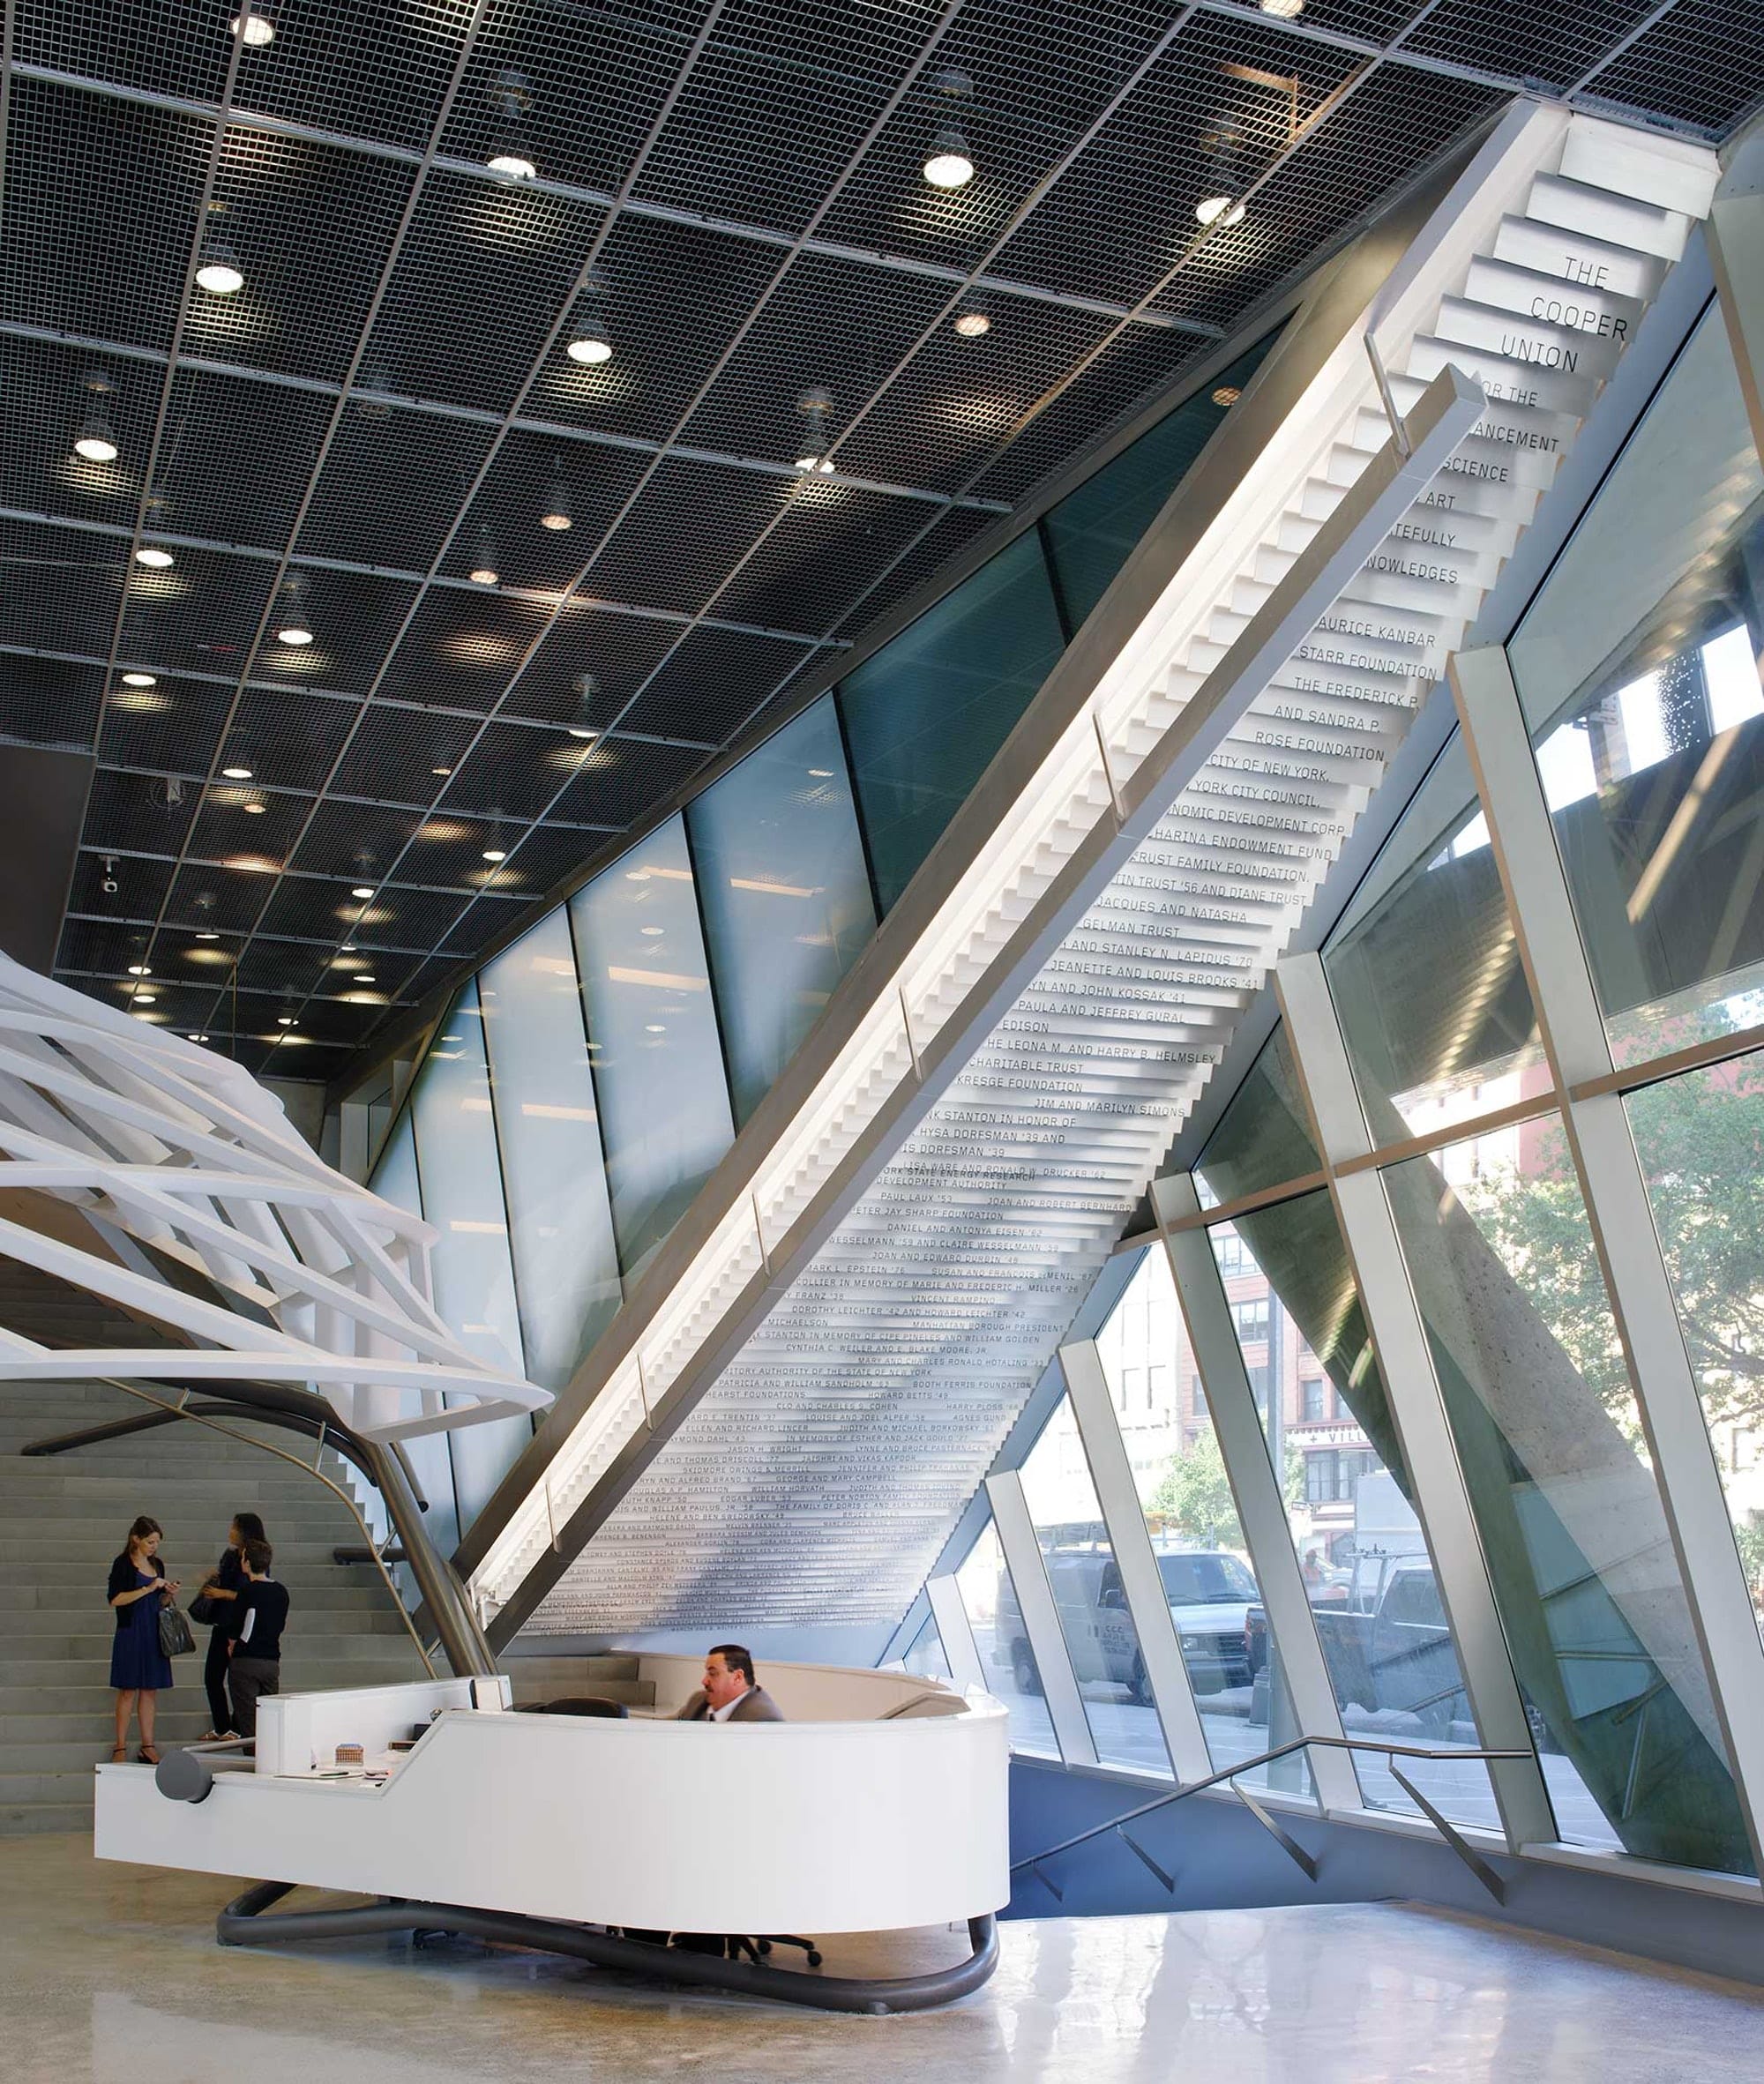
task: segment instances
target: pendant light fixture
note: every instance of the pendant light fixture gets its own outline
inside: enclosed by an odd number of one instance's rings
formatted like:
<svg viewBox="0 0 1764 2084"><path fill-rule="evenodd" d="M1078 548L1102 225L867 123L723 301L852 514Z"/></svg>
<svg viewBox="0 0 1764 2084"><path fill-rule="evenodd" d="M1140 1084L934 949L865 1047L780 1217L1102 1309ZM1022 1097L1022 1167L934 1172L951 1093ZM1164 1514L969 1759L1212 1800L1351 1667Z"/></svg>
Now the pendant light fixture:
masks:
<svg viewBox="0 0 1764 2084"><path fill-rule="evenodd" d="M546 497L545 506L539 518L541 527L553 532L564 532L572 527L573 519L568 489L564 482L563 462L560 457L554 459L552 481Z"/></svg>
<svg viewBox="0 0 1764 2084"><path fill-rule="evenodd" d="M974 176L975 167L966 133L951 120L938 126L921 169L926 183L939 190L951 190L965 186ZM953 108L971 99L974 82L967 73L953 68L941 71L931 82L934 92Z"/></svg>
<svg viewBox="0 0 1764 2084"><path fill-rule="evenodd" d="M531 86L526 76L514 68L505 68L498 74L492 91L500 120L495 145L485 163L490 170L510 181L530 181L537 178L537 168L527 141L524 120L532 105Z"/></svg>

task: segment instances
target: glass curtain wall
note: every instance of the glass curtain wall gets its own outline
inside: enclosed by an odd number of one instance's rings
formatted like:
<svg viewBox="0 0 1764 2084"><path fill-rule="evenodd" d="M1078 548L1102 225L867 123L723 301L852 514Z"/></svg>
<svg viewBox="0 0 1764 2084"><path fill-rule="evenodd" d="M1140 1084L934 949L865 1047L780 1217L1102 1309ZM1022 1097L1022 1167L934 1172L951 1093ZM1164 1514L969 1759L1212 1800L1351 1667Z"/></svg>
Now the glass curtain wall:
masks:
<svg viewBox="0 0 1764 2084"><path fill-rule="evenodd" d="M1022 1467L1021 1482L1097 1756L1102 1762L1162 1773L1171 1769L1155 1714L1138 1638L1072 1407L1064 1397ZM1021 1628L1013 1593L1009 1617L1012 1633Z"/></svg>
<svg viewBox="0 0 1764 2084"><path fill-rule="evenodd" d="M414 1083L411 1112L424 1212L439 1233L430 1259L436 1306L467 1346L494 1367L518 1376L526 1372L478 988L475 979L455 1000ZM446 1434L461 1525L477 1514L531 1436L530 1420L519 1416L453 1429Z"/></svg>
<svg viewBox="0 0 1764 2084"><path fill-rule="evenodd" d="M953 1574L990 1692L1008 1707L1011 1749L1052 1759L1059 1755L1039 1672L997 1533L990 1517L968 1557Z"/></svg>
<svg viewBox="0 0 1764 2084"><path fill-rule="evenodd" d="M444 1093L478 1080L469 1114L435 1095L422 1102L434 1124L449 1105L467 1129L459 1154L422 1152L426 1212L452 1241L440 1307L461 1333L526 1353L532 1378L551 1387L565 1383L778 1075L1044 680L1071 633L1060 594L1086 612L1194 460L1274 338L1271 333L1205 390L1186 400L846 676L623 855L482 972L460 1002L470 1038L435 1042ZM503 1448L461 1447L474 1472L460 1506L468 1523ZM399 1178L397 1125L370 1184ZM499 1251L496 1310L486 1271Z"/></svg>

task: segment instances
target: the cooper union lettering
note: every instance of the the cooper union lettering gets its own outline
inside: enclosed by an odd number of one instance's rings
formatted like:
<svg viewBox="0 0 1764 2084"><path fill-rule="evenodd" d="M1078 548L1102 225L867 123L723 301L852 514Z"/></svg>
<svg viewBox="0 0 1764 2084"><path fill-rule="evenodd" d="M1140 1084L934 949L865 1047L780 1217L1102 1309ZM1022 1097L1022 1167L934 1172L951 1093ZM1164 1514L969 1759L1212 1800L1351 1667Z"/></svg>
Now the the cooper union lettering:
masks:
<svg viewBox="0 0 1764 2084"><path fill-rule="evenodd" d="M1543 367L1573 374L1578 368L1579 351L1560 342L1531 340L1521 333L1503 333L1499 351L1501 355Z"/></svg>

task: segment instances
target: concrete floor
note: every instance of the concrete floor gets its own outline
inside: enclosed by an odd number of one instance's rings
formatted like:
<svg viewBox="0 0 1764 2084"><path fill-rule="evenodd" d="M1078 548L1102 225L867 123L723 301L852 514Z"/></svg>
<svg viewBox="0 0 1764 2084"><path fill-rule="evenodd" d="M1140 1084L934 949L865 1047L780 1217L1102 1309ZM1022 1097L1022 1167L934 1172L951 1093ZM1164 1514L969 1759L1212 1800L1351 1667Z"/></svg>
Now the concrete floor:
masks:
<svg viewBox="0 0 1764 2084"><path fill-rule="evenodd" d="M95 1863L82 1839L46 1837L0 1847L0 2075L12 2084L545 2084L702 2074L720 2084L961 2080L963 2084L1139 2084L1225 2073L1233 2084L1357 2084L1416 2079L1446 2084L1693 2084L1760 2075L1764 1993L1394 1904L1015 1923L1004 1928L1004 1960L991 1984L949 2011L899 2019L842 2018L637 1984L584 1967L454 1942L419 1953L378 1940L268 1950L218 1950L211 1918L235 1886L213 1878ZM833 1967L900 1974L960 1954L962 1938L943 1932L835 1943Z"/></svg>

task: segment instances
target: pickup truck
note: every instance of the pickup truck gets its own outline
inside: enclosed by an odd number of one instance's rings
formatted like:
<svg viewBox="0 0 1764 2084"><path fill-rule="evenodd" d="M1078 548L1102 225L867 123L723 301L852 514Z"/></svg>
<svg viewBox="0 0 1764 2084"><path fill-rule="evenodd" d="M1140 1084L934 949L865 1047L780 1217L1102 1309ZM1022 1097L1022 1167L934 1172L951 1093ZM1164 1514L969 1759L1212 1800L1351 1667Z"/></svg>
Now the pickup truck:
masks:
<svg viewBox="0 0 1764 2084"><path fill-rule="evenodd" d="M1312 1604L1312 1617L1338 1699L1344 1708L1356 1704L1366 1712L1403 1712L1416 1715L1429 1731L1444 1734L1453 1721L1469 1716L1461 1677L1430 1557L1424 1554L1362 1559L1350 1597L1344 1604ZM1258 1602L1245 1611L1245 1655L1252 1675L1259 1675L1268 1662L1266 1610Z"/></svg>
<svg viewBox="0 0 1764 2084"><path fill-rule="evenodd" d="M1197 1693L1208 1694L1252 1683L1245 1652L1245 1614L1259 1595L1254 1578L1240 1557L1230 1551L1172 1550L1157 1553L1160 1576L1192 1685ZM1081 1685L1098 1681L1124 1686L1135 1704L1149 1702L1150 1692L1117 1565L1107 1550L1053 1550L1043 1556L1075 1675ZM1041 1689L1009 1573L1001 1573L998 1593L996 1637L998 1654L1009 1661L1019 1692L1036 1694Z"/></svg>

